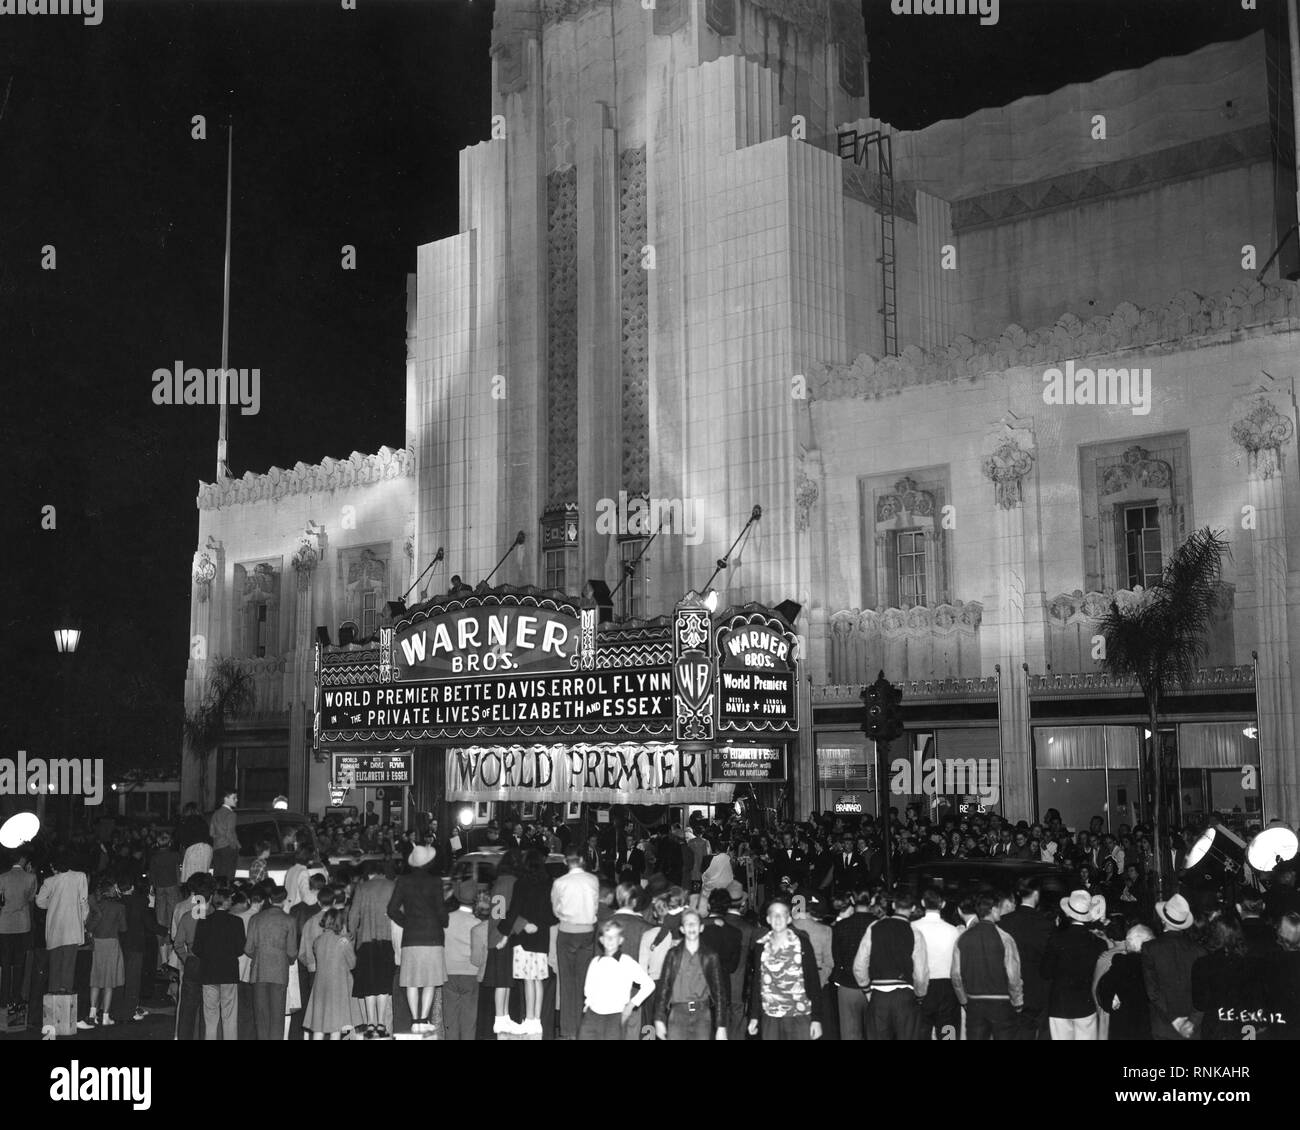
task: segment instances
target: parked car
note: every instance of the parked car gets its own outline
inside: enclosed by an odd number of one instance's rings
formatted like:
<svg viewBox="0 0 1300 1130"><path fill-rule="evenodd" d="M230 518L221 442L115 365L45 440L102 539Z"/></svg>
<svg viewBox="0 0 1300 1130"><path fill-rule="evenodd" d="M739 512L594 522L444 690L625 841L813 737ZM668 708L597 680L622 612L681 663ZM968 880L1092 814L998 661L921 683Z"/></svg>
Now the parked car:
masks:
<svg viewBox="0 0 1300 1130"><path fill-rule="evenodd" d="M288 870L293 865L297 848L303 844L316 851L317 843L309 818L303 814L280 809L256 809L240 808L235 811L239 854L236 865L236 878L248 878L250 864L257 854L257 844L262 841L271 842L272 850L268 862L268 878L281 885Z"/></svg>
<svg viewBox="0 0 1300 1130"><path fill-rule="evenodd" d="M454 861L449 875L443 877L444 898L450 899L458 886L464 881L472 879L478 891L488 891L495 880L499 863L506 850L499 848L484 848L466 853ZM552 853L547 856L546 869L553 880L566 873L567 868L563 854Z"/></svg>
<svg viewBox="0 0 1300 1130"><path fill-rule="evenodd" d="M903 869L900 882L918 898L929 886L939 888L951 906L965 896L989 892L1005 892L1014 895L1019 879L1031 877L1038 879L1041 885L1041 905L1046 907L1069 895L1077 879L1077 874L1072 868L1030 860L961 859L939 859L932 861L907 865Z"/></svg>

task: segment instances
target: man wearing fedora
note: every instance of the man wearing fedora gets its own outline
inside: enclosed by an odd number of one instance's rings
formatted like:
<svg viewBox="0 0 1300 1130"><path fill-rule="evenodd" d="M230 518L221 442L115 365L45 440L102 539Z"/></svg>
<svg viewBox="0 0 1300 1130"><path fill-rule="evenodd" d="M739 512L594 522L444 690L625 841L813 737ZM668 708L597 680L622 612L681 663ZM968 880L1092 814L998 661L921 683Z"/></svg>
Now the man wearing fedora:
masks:
<svg viewBox="0 0 1300 1130"><path fill-rule="evenodd" d="M1049 939L1042 958L1041 973L1044 980L1050 982L1048 993L1048 1021L1051 1040L1097 1040L1097 1015L1092 990L1092 981L1098 958L1107 948L1106 943L1094 934L1090 927L1105 917L1105 899L1100 895L1090 896L1086 890L1076 890L1059 902L1068 925Z"/></svg>
<svg viewBox="0 0 1300 1130"><path fill-rule="evenodd" d="M1200 1016L1194 1009L1191 991L1191 967L1206 951L1193 936L1194 919L1190 906L1181 894L1176 894L1168 900L1155 903L1156 916L1164 928L1163 933L1141 949L1143 976L1150 1007L1152 1039L1172 1041L1197 1038Z"/></svg>

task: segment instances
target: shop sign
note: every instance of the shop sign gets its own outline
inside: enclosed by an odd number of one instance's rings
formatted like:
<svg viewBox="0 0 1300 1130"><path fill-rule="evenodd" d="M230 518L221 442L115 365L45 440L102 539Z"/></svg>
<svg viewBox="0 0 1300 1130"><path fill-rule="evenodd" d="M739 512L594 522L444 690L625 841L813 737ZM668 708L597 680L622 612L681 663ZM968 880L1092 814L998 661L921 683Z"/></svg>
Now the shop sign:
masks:
<svg viewBox="0 0 1300 1130"><path fill-rule="evenodd" d="M725 747L714 748L709 751L709 779L713 782L742 782L749 783L782 782L787 779L784 747L758 747L729 745Z"/></svg>

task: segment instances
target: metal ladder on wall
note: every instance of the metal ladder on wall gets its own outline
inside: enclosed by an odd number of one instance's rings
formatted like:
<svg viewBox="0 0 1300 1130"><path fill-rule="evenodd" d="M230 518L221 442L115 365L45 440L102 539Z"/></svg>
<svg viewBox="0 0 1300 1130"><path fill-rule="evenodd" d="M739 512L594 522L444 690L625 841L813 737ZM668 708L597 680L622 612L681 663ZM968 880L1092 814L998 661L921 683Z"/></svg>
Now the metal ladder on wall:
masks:
<svg viewBox="0 0 1300 1130"><path fill-rule="evenodd" d="M861 138L862 148L860 162L868 167L867 152L874 147L877 155L877 164L880 186L880 203L878 211L880 227L881 253L877 260L881 268L881 305L878 311L881 315L884 340L884 355L889 356L898 354L894 178L892 167L892 144L890 136L882 131L871 131Z"/></svg>

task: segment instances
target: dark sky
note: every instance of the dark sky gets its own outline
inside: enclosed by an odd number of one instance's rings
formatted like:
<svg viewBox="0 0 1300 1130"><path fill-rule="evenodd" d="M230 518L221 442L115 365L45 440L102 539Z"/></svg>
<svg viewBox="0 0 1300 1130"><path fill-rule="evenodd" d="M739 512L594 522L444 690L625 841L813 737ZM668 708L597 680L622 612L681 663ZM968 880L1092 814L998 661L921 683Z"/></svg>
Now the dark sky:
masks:
<svg viewBox="0 0 1300 1130"><path fill-rule="evenodd" d="M87 677L125 663L137 667L177 699L182 695L197 481L213 477L217 409L153 405L151 373L178 360L205 367L219 364L225 151L222 122L236 120L230 364L262 369L261 414L232 417L230 460L235 475L404 442L405 278L419 245L456 231L457 150L487 137L490 108L488 50L491 0L358 0L357 11L344 11L337 0L104 0L104 22L89 28L73 17L0 16L0 376L7 394L3 439L15 487L4 499L5 604L3 665L7 722L24 713L29 724L55 671L51 631L63 608L79 616L87 636L77 664ZM1261 0L1259 12L1242 12L1240 0L1002 0L997 26L959 17L893 16L887 0L867 0L872 111L899 128L913 128L1278 25L1279 3ZM209 141L190 139L194 114L207 115ZM341 245L356 246L358 270L340 270ZM57 506L57 530L41 530L41 506ZM41 247L56 247L57 271L40 270Z"/></svg>

